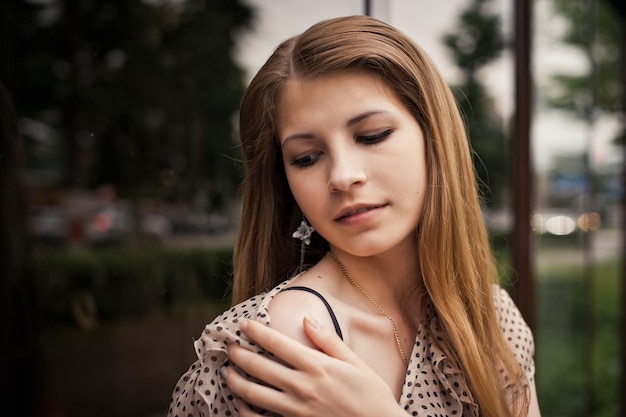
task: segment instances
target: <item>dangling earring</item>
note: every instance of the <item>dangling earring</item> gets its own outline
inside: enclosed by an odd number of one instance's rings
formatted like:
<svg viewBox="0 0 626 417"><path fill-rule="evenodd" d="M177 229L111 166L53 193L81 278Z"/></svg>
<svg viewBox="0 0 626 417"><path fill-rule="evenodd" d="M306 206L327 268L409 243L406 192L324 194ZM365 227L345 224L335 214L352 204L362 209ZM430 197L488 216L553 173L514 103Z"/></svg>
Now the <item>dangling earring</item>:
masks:
<svg viewBox="0 0 626 417"><path fill-rule="evenodd" d="M300 264L299 271L302 271L304 260L305 249L305 245L309 245L311 241L311 237L314 231L315 231L314 227L309 224L304 216L303 217L301 223L294 233L293 232L292 237L301 240L300 257Z"/></svg>

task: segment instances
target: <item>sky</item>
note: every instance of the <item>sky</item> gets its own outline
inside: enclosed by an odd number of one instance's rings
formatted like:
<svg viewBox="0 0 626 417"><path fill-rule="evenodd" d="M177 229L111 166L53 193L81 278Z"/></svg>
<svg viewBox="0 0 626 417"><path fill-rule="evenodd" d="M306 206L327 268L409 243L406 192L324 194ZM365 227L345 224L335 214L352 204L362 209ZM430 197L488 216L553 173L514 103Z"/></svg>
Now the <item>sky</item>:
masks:
<svg viewBox="0 0 626 417"><path fill-rule="evenodd" d="M253 30L241 37L236 57L247 72L249 81L280 42L307 29L311 25L323 19L344 15L363 14L364 0L244 0L257 9L257 19ZM438 66L447 82L453 85L458 78L458 73L441 41L444 33L454 30L458 14L467 6L470 0L371 0L373 16L392 24L407 34L427 52ZM591 130L582 123L558 112L542 108L534 112L531 133L531 146L535 168L539 171L548 170L554 155L578 153L582 152L591 144L592 157L599 165L619 161L620 154L609 143L617 131L618 120L601 118ZM548 82L550 74L564 70L583 71L585 64L584 58L576 51L566 48L557 41L559 35L565 27L565 22L555 17L546 0L535 2L533 63L536 101L541 100L540 91ZM513 104L514 66L512 53L508 50L502 57L483 71L482 76L496 103L498 111L504 120L509 119L514 111ZM512 0L494 0L494 11L501 14L505 35L510 36L512 32Z"/></svg>

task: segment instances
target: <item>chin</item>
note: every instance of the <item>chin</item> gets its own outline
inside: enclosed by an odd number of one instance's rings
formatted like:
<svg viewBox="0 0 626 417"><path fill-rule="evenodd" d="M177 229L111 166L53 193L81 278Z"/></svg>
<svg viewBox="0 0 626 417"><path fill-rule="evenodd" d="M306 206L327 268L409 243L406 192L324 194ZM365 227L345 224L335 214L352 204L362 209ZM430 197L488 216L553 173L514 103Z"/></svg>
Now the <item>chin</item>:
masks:
<svg viewBox="0 0 626 417"><path fill-rule="evenodd" d="M363 245L361 244L352 246L350 245L342 245L332 246L341 251L356 257L371 257L387 253L397 247L396 245L381 245L379 241L377 245Z"/></svg>

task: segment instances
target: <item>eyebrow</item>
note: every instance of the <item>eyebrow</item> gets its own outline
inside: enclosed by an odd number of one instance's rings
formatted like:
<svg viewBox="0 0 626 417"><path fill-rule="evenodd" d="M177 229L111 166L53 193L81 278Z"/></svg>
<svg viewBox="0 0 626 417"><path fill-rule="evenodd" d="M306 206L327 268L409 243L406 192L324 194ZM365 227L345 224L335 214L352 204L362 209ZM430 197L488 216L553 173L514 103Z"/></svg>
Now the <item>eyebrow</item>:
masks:
<svg viewBox="0 0 626 417"><path fill-rule="evenodd" d="M378 114L385 113L387 113L387 111L379 110L371 110L373 111L368 111L360 114L350 119L346 125L350 127L355 125L371 116Z"/></svg>
<svg viewBox="0 0 626 417"><path fill-rule="evenodd" d="M349 127L351 127L370 117L374 115L380 114L387 113L387 111L381 110L370 110L357 115L353 118L349 119L346 125ZM280 147L284 147L285 144L292 140L297 139L312 139L316 136L313 133L306 132L302 133L297 133L287 136Z"/></svg>

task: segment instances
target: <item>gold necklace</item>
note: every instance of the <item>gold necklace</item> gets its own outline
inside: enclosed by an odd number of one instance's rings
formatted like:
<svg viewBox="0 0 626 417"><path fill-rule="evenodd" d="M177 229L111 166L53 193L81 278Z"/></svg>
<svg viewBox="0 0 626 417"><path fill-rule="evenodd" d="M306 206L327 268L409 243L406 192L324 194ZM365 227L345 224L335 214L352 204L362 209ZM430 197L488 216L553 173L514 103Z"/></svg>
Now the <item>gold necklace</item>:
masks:
<svg viewBox="0 0 626 417"><path fill-rule="evenodd" d="M402 345L397 327L394 321L388 313L380 307L380 305L369 296L366 292L350 275L347 270L345 266L332 251L328 251L329 255L333 258L344 275L351 284L355 288L362 293L362 294L391 324L395 339L395 341L402 359L406 366L408 362L403 346Z"/></svg>

